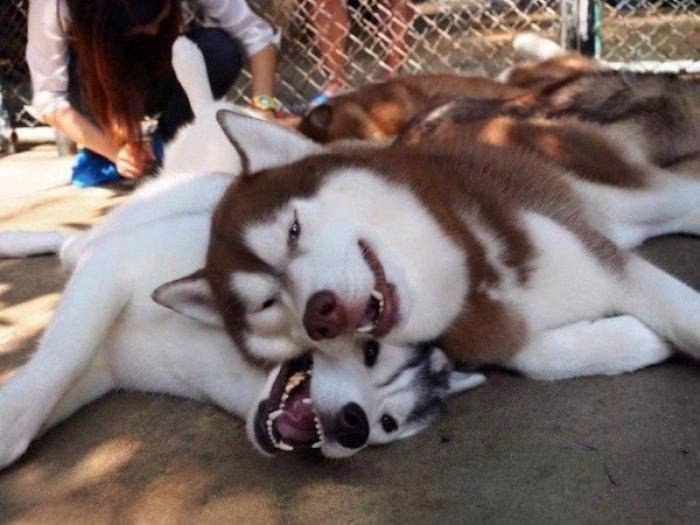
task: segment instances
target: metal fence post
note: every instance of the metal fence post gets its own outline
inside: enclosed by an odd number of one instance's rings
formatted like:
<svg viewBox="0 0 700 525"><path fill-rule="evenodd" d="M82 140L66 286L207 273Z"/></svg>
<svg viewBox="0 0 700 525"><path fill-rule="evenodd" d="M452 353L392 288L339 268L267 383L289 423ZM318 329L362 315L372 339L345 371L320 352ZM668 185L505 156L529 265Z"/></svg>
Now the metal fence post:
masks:
<svg viewBox="0 0 700 525"><path fill-rule="evenodd" d="M600 36L602 12L601 0L580 0L579 15L578 21L580 25L578 32L580 36L579 47L579 51L583 54L598 58L601 53L601 34Z"/></svg>

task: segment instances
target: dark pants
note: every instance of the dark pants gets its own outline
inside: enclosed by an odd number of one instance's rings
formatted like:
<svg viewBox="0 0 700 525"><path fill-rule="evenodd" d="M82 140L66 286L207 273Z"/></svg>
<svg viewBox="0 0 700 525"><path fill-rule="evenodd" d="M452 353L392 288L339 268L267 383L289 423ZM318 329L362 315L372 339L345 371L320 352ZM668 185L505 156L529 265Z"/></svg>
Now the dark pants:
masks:
<svg viewBox="0 0 700 525"><path fill-rule="evenodd" d="M184 34L197 44L203 54L211 88L215 98L222 98L232 86L242 68L243 60L242 46L223 30L218 28L194 28ZM157 131L166 143L173 138L178 129L193 119L193 114L185 93L175 75L174 71L171 67L168 72L152 82L148 89L145 102L146 115L153 116L160 114ZM74 108L92 120L91 113L82 96L75 54L71 48L69 63L69 101Z"/></svg>

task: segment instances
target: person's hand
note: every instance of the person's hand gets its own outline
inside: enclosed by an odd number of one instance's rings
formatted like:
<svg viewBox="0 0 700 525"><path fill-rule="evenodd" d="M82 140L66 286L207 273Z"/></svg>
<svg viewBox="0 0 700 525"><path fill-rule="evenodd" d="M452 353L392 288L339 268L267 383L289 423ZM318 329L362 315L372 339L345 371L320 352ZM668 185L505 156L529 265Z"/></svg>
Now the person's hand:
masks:
<svg viewBox="0 0 700 525"><path fill-rule="evenodd" d="M117 154L115 164L120 175L126 178L135 179L141 177L145 172L155 161L155 157L150 142L145 142L141 144L127 144L120 148Z"/></svg>
<svg viewBox="0 0 700 525"><path fill-rule="evenodd" d="M283 115L276 118L276 122L288 128L295 130L297 129L303 117L297 115L291 114L286 114L288 115Z"/></svg>

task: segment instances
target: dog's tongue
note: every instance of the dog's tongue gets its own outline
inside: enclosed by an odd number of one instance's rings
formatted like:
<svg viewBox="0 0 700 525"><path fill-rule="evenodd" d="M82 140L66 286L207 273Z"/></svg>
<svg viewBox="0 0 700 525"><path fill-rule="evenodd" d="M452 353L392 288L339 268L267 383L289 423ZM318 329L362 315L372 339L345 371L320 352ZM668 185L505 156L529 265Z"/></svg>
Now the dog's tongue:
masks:
<svg viewBox="0 0 700 525"><path fill-rule="evenodd" d="M304 381L293 390L286 401L283 412L280 416L276 418L274 424L277 431L284 441L291 444L311 444L316 441L317 436L314 413L312 405L303 403L303 399L310 397L310 379L307 377Z"/></svg>

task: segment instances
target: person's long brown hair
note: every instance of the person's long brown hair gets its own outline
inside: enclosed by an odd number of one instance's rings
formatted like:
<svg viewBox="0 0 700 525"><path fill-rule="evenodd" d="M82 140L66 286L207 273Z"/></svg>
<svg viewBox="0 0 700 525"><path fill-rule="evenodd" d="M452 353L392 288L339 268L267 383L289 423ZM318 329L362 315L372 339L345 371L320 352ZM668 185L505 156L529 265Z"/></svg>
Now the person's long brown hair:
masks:
<svg viewBox="0 0 700 525"><path fill-rule="evenodd" d="M144 115L147 89L150 81L166 71L171 61L171 47L181 28L182 14L179 0L67 0L70 17L69 35L77 57L79 79L83 96L95 120L119 145L138 143L142 137L140 123ZM169 3L170 9L155 36L130 35L130 30L136 26L152 23L160 16Z"/></svg>

